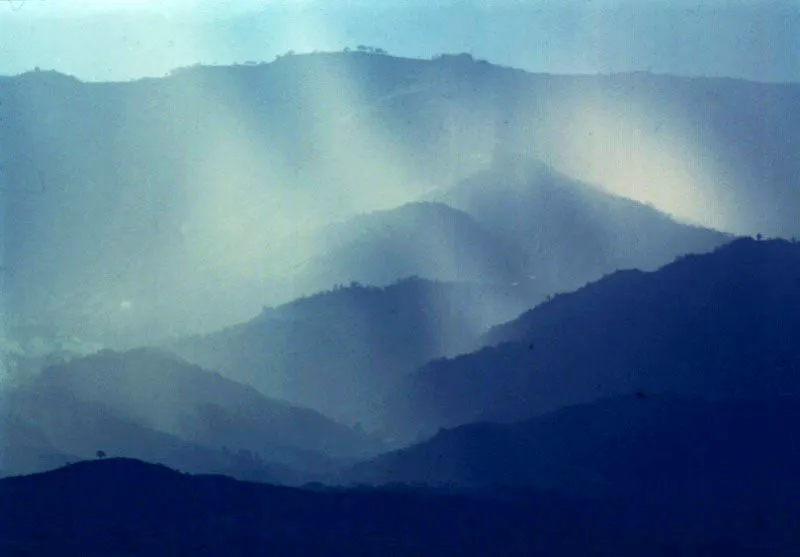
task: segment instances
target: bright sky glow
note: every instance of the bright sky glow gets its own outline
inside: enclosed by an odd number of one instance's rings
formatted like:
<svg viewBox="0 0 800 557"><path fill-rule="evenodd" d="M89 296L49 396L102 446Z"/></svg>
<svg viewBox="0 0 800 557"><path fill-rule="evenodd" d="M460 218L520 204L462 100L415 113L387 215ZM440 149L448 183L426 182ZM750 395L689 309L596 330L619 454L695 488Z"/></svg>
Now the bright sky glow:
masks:
<svg viewBox="0 0 800 557"><path fill-rule="evenodd" d="M339 49L360 44L382 47L396 55L426 58L442 52L467 52L495 63L550 73L600 73L648 69L658 73L739 77L769 81L800 81L800 58L792 54L800 50L800 4L784 2L709 1L701 2L654 0L627 2L604 0L573 2L563 0L426 2L419 1L303 0L0 0L0 75L19 73L38 67L70 73L89 80L114 80L163 75L174 67L196 63L225 64L250 60L269 61L290 49L295 51ZM286 33L287 26L296 29L301 20L307 34Z"/></svg>

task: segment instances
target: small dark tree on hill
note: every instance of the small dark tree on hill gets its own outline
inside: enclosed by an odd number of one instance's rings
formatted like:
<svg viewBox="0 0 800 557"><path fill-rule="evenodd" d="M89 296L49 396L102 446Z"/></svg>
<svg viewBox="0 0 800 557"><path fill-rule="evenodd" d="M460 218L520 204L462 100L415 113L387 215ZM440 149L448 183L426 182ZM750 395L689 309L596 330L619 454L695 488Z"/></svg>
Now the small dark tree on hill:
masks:
<svg viewBox="0 0 800 557"><path fill-rule="evenodd" d="M106 457L107 456L104 450L99 450L96 452L96 456L98 459L102 459Z"/></svg>

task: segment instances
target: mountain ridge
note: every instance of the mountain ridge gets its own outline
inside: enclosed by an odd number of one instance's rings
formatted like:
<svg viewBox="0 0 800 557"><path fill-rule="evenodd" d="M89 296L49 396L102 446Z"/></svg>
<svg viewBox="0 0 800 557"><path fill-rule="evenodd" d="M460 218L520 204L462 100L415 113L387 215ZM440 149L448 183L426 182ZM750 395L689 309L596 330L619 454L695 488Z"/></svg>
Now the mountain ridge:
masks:
<svg viewBox="0 0 800 557"><path fill-rule="evenodd" d="M270 246L273 239L336 219L412 201L432 189L450 186L489 167L500 152L534 157L578 179L644 199L679 215L669 200L686 199L683 208L707 207L705 226L737 221L739 233L794 235L798 206L792 177L800 175L792 153L797 141L792 123L799 87L636 75L604 77L557 77L504 69L459 56L430 61L343 53L287 57L266 65L187 70L170 77L127 83L96 84L32 74L2 80L0 98L6 114L0 137L9 150L0 156L11 214L5 226L9 239L5 262L10 298L9 317L14 325L38 325L112 345L133 345L212 330L251 317L254 309L286 298L269 278L283 270L272 265L285 248ZM602 152L615 145L637 145L641 150ZM343 91L341 96L321 94L326 86ZM620 141L604 141L609 133Z"/></svg>
<svg viewBox="0 0 800 557"><path fill-rule="evenodd" d="M429 430L478 420L515 421L563 406L615 395L642 391L718 397L739 396L759 398L799 392L800 357L791 341L800 326L791 309L799 303L797 286L800 282L800 247L788 241L739 239L708 254L687 256L654 272L628 271L614 273L572 293L558 295L509 323L496 328L483 339L490 346L456 358L431 362L409 378L386 399L389 420L396 426L415 424Z"/></svg>
<svg viewBox="0 0 800 557"><path fill-rule="evenodd" d="M385 388L429 359L444 354L455 354L468 350L493 321L513 316L543 298L508 285L439 282L416 277L404 279L382 288L354 283L310 296L273 308L265 308L259 316L247 322L202 336L185 339L169 346L190 361L218 370L234 379L255 385L263 392L273 394L341 419L346 423L360 422L363 428L373 428L381 407L376 406Z"/></svg>
<svg viewBox="0 0 800 557"><path fill-rule="evenodd" d="M359 463L343 475L346 481L379 484L398 482L414 485L445 485L494 489L527 487L583 497L623 499L688 507L716 499L731 505L752 505L755 500L766 507L777 503L775 498L798 488L793 479L794 462L800 460L800 446L782 426L800 420L800 397L781 397L764 400L737 400L715 401L671 395L639 393L568 407L514 424L474 423L441 430L427 441Z"/></svg>
<svg viewBox="0 0 800 557"><path fill-rule="evenodd" d="M239 481L222 476L193 476L137 460L109 459L78 464L37 475L0 479L0 510L5 518L0 525L0 547L5 555L107 555L111 552L227 555L269 552L274 555L329 555L331 550L347 555L439 555L444 547L463 555L486 555L501 546L506 555L530 555L531 551L552 555L642 555L691 557L754 554L770 549L772 555L790 555L799 543L789 526L771 518L754 522L750 513L727 509L683 519L664 510L622 505L613 501L597 502L529 491L497 493L402 488L370 489L297 489ZM719 528L719 523L742 522L734 535ZM789 521L798 516L796 507L788 504L783 516ZM298 513L307 520L298 522Z"/></svg>

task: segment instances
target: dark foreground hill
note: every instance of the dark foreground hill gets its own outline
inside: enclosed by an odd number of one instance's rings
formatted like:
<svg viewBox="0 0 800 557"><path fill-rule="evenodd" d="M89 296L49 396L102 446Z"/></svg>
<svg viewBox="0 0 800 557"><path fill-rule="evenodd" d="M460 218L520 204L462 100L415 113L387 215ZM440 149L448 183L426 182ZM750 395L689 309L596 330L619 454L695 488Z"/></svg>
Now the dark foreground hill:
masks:
<svg viewBox="0 0 800 557"><path fill-rule="evenodd" d="M800 245L791 242L741 239L726 245L709 254L685 257L655 272L619 271L570 294L560 295L487 334L485 341L492 346L458 358L430 362L390 396L387 407L392 427L409 431L429 431L480 420L515 421L570 405L622 394L667 392L716 398L735 397L763 398L800 393L800 354L796 340L800 335Z"/></svg>
<svg viewBox="0 0 800 557"><path fill-rule="evenodd" d="M772 556L790 555L798 541L772 520L738 524L728 522L728 532L690 534L663 527L653 512L634 515L631 510L527 492L470 494L402 488L345 490L327 489L302 490L241 482L218 476L190 476L138 461L117 459L77 464L44 474L0 480L0 554L10 557L24 556L177 555L359 555L491 555L609 556L740 556L767 551ZM733 514L718 517L727 522L738 518Z"/></svg>

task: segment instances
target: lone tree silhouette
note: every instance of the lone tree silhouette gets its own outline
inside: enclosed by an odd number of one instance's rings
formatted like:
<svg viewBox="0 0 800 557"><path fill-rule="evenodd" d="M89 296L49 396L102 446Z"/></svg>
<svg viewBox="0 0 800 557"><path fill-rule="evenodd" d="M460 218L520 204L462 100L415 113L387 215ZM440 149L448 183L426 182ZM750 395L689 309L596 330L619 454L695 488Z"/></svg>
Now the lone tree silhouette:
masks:
<svg viewBox="0 0 800 557"><path fill-rule="evenodd" d="M101 450L98 450L96 453L96 457L99 459L101 459L106 457L106 455L105 451Z"/></svg>

